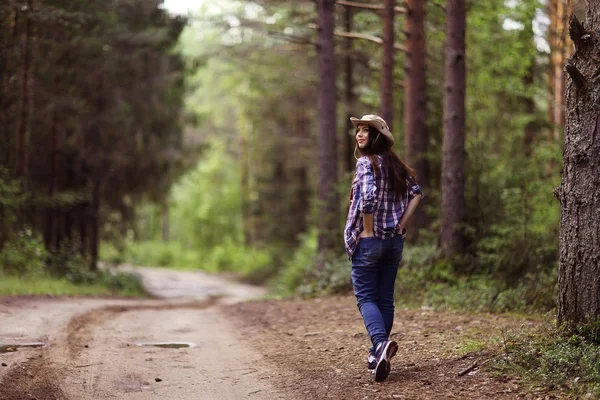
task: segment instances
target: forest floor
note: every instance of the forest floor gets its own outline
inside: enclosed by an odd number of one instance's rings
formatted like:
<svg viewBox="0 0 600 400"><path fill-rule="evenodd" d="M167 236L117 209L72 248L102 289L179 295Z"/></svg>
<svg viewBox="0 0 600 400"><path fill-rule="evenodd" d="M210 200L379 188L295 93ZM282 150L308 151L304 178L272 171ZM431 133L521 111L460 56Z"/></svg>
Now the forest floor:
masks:
<svg viewBox="0 0 600 400"><path fill-rule="evenodd" d="M417 309L398 309L392 336L399 343L399 353L393 360L391 375L384 383L375 383L366 368L368 340L352 296L325 297L311 300L249 300L264 296L263 290L200 273L152 269L142 269L145 285L160 299L140 300L94 298L0 297L0 400L173 399L179 400L260 399L483 399L554 398L541 393L529 393L512 378L491 375L478 367L461 374L471 367L484 364L500 349L503 336L511 330L535 329L539 321L533 318L447 312ZM18 348L28 342L43 342L46 346L38 348ZM156 347L157 342L168 342L167 347Z"/></svg>

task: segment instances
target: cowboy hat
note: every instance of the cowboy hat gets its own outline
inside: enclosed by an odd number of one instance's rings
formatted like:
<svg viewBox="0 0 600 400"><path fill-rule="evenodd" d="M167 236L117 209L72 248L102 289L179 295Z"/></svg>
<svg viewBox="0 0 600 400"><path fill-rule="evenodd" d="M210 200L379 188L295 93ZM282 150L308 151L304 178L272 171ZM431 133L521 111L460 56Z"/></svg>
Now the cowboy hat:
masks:
<svg viewBox="0 0 600 400"><path fill-rule="evenodd" d="M353 117L349 118L356 128L359 124L364 124L376 128L380 133L384 135L388 143L391 147L394 143L394 137L390 131L388 126L384 119L376 115L365 115L360 118Z"/></svg>

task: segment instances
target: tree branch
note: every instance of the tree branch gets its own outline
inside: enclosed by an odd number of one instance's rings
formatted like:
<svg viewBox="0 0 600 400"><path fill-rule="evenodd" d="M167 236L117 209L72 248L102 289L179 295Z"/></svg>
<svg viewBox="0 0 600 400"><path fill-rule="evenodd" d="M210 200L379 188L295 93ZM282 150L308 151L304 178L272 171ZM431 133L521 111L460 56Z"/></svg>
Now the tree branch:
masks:
<svg viewBox="0 0 600 400"><path fill-rule="evenodd" d="M335 29L334 34L336 36L354 39L358 39L370 41L382 45L383 43L383 39L377 36L359 33L339 31ZM394 46L395 50L402 51L406 51L405 47L399 44L395 43ZM317 25L313 24L310 24L306 26L311 29L318 29Z"/></svg>
<svg viewBox="0 0 600 400"><path fill-rule="evenodd" d="M342 5L343 6L356 8L368 10L380 11L384 10L384 4L368 4L357 2L342 0L337 0L336 4ZM396 5L395 10L397 13L404 14L406 13L406 8L397 6Z"/></svg>

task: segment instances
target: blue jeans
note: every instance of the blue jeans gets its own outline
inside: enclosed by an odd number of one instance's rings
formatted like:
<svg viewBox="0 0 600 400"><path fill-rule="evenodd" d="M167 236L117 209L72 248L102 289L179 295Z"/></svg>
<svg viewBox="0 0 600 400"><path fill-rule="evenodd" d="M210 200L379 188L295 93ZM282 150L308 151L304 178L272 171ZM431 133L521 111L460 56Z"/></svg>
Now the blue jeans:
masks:
<svg viewBox="0 0 600 400"><path fill-rule="evenodd" d="M352 257L352 280L358 307L374 348L381 342L388 340L392 328L394 316L394 286L397 273L402 257L404 238L399 235L388 239L381 239L374 237L360 239L357 247Z"/></svg>

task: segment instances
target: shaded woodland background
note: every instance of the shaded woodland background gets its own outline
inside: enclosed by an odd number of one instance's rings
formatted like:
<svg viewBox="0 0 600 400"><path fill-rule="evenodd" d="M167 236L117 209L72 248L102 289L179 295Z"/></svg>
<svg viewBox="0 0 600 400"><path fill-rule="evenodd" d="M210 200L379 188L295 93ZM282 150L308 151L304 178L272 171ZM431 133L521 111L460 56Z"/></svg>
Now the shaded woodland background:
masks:
<svg viewBox="0 0 600 400"><path fill-rule="evenodd" d="M169 15L156 1L128 0L117 2L11 0L0 5L0 145L0 265L5 274L49 273L84 281L102 260L232 272L254 282L268 282L278 291L308 293L343 290L348 288L349 264L343 255L342 230L354 165L352 128L347 117L379 112L388 122L397 140L396 151L415 168L427 199L413 220L398 283L399 297L408 303L501 310L548 310L555 306L560 205L551 192L560 182L564 119L565 61L573 50L567 34L568 15L584 15L583 2L573 0L401 1L222 1L203 4L198 11L186 17ZM446 38L466 29L465 90L444 96L460 76L448 76ZM458 146L444 150L444 131ZM446 185L454 173L462 173L462 183ZM444 119L444 109L458 113L459 119ZM328 42L323 27L335 33ZM461 25L459 13L462 8L467 19Z"/></svg>

